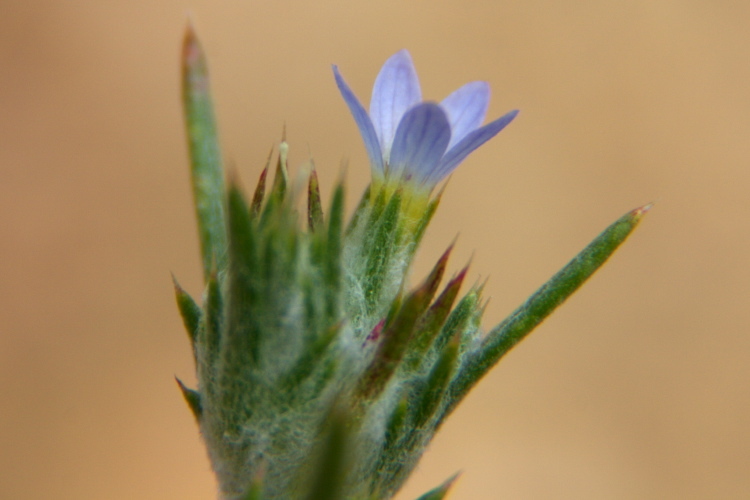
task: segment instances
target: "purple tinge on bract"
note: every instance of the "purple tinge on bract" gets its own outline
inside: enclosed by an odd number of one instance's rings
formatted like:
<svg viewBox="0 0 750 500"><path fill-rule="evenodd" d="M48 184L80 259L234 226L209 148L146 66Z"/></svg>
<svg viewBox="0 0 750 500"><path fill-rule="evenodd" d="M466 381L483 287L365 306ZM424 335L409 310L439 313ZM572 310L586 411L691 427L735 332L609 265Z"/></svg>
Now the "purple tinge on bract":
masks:
<svg viewBox="0 0 750 500"><path fill-rule="evenodd" d="M519 110L514 110L483 126L489 102L490 90L488 83L479 81L468 83L451 94L440 103L422 101L420 85L409 51L401 50L389 58L383 66L374 83L369 114L346 83L335 64L333 70L337 85L357 124L364 141L374 174L382 178L409 180L429 189L451 173L469 154L498 133L514 119Z"/></svg>

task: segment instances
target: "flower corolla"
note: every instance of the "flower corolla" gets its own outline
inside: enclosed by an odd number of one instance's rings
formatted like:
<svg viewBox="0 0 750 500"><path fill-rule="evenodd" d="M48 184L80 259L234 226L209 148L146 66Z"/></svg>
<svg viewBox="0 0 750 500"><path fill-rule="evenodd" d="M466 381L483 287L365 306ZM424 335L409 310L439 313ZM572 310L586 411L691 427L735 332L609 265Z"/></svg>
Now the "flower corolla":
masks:
<svg viewBox="0 0 750 500"><path fill-rule="evenodd" d="M518 112L514 110L487 124L482 126L489 105L490 89L486 82L476 81L462 86L439 103L422 100L421 89L411 56L407 50L401 50L389 58L381 69L375 81L368 113L340 74L337 66L332 66L336 83L357 124L363 138L373 173L374 181L380 183L408 183L418 191L431 191L433 187L452 172L468 155L497 134L514 119Z"/></svg>

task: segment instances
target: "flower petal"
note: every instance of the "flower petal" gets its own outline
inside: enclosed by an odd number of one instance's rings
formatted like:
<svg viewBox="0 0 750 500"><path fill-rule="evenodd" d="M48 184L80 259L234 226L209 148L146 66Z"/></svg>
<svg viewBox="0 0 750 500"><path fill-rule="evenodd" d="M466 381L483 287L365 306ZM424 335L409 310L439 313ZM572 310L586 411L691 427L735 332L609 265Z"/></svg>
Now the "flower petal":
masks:
<svg viewBox="0 0 750 500"><path fill-rule="evenodd" d="M451 131L447 116L442 108L436 103L426 102L417 105L406 112L398 126L395 135L388 170L387 177L402 176L404 180L412 179L417 182L423 183L431 177L433 171L440 165L440 161L450 141Z"/></svg>
<svg viewBox="0 0 750 500"><path fill-rule="evenodd" d="M370 106L370 116L380 142L383 158L387 161L389 157L397 128L406 111L421 101L421 92L418 78L409 51L401 50L389 58L382 67L374 83Z"/></svg>
<svg viewBox="0 0 750 500"><path fill-rule="evenodd" d="M481 81L475 81L467 84L455 91L442 101L441 105L448 115L452 134L449 148L461 141L467 135L479 127L484 121L489 103L490 93L490 88L488 83Z"/></svg>
<svg viewBox="0 0 750 500"><path fill-rule="evenodd" d="M513 110L500 118L470 133L462 140L448 151L441 161L439 167L432 171L428 182L436 183L451 173L468 155L497 134L511 122L518 115L518 110Z"/></svg>
<svg viewBox="0 0 750 500"><path fill-rule="evenodd" d="M364 142L371 164L372 168L382 175L384 172L384 166L381 148L375 129L371 120L366 111L339 72L337 66L333 64L333 70L336 82L341 94L349 108L351 113L354 118Z"/></svg>

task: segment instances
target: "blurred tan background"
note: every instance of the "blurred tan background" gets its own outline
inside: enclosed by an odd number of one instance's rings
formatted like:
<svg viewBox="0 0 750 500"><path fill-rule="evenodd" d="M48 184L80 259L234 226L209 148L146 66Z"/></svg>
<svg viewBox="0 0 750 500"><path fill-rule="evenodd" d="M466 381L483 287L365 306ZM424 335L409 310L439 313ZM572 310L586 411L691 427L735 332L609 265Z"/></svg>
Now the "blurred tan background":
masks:
<svg viewBox="0 0 750 500"><path fill-rule="evenodd" d="M401 47L411 50L427 97L440 99L468 80L487 79L494 90L489 119L518 107L522 115L504 132L469 158L454 175L418 258L414 277L421 277L456 234L461 234L451 267L457 269L473 255L472 279L490 277L485 327L496 324L615 218L651 200L658 203L635 234L595 278L497 366L444 427L399 499L410 500L458 470L464 471L452 499L577 499L750 498L750 264L750 65L750 3L725 0L640 0L624 2L451 1L237 0L229 1L0 1L0 499L214 499L215 484L192 417L175 386L173 374L194 382L189 346L174 304L169 272L174 272L188 290L200 295L200 270L179 101L178 52L188 10L208 51L225 156L251 185L286 122L294 166L314 155L326 198L346 158L351 206L369 179L363 144L333 81L329 65L336 62L359 96L367 102L374 77L384 60Z"/></svg>

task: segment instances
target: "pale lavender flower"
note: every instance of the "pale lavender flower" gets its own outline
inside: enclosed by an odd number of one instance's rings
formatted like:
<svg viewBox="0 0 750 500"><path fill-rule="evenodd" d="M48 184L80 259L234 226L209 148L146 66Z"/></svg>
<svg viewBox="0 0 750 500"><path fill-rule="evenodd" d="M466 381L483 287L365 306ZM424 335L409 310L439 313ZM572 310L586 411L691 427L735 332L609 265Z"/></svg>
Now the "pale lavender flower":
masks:
<svg viewBox="0 0 750 500"><path fill-rule="evenodd" d="M514 119L519 111L515 110L481 127L489 105L490 89L486 82L477 81L466 84L439 103L422 101L419 82L409 51L401 50L389 58L380 70L373 87L369 115L334 65L333 70L337 85L360 130L376 179L410 180L419 189L431 189L454 170L469 154L498 133Z"/></svg>

